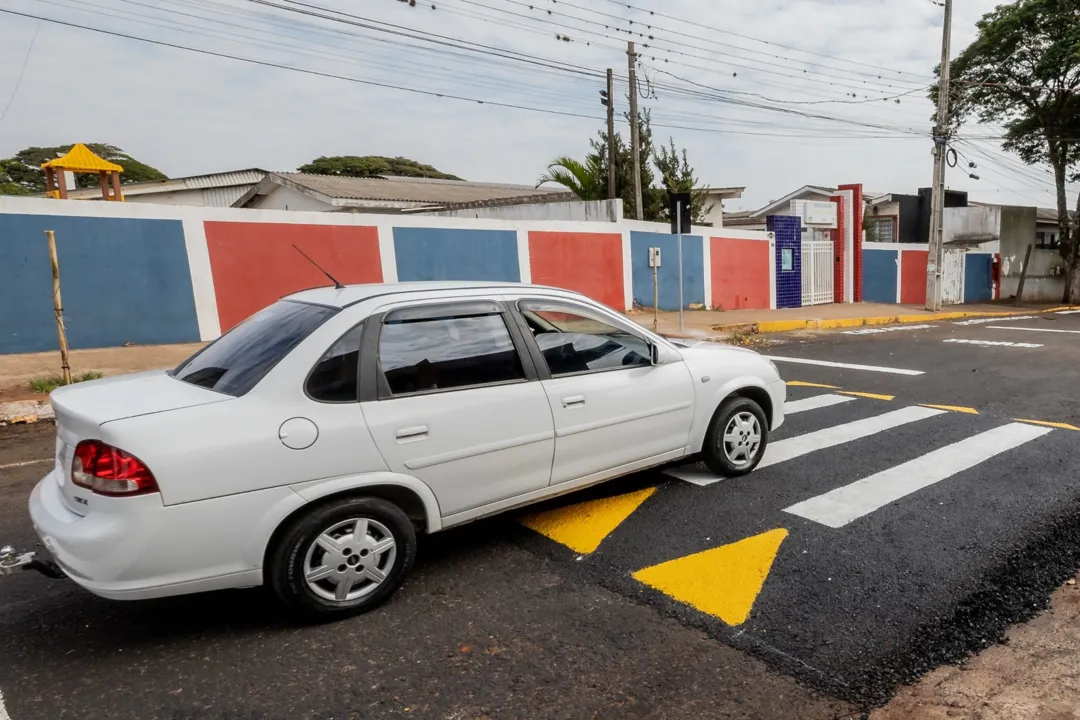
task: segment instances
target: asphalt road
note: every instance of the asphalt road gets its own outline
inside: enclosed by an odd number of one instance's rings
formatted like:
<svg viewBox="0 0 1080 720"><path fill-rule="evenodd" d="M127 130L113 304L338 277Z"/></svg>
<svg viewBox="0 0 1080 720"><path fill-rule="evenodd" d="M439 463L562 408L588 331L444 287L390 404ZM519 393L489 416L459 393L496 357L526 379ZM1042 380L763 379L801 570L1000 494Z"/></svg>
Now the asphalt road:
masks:
<svg viewBox="0 0 1080 720"><path fill-rule="evenodd" d="M67 583L24 574L0 582L0 720L42 718L836 718L886 699L898 684L997 640L1008 624L1029 618L1080 564L1080 438L1076 363L1080 356L1080 313L1019 320L857 334L834 333L788 338L763 352L828 365L777 361L790 387L793 413L773 439L767 466L740 480L715 482L702 472L646 473L544 506L526 515L483 523L427 541L414 576L392 602L374 613L328 627L286 625L258 590L128 604L98 600ZM52 455L51 427L0 428L0 541L31 542L24 500L44 465L7 466Z"/></svg>

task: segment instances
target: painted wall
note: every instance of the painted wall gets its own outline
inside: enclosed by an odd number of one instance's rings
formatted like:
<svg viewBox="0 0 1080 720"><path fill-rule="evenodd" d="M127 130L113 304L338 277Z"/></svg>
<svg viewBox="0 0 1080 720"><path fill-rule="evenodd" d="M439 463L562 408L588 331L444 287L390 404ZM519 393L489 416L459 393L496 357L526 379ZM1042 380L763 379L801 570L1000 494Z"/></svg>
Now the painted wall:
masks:
<svg viewBox="0 0 1080 720"><path fill-rule="evenodd" d="M623 239L621 233L566 233L534 231L528 233L529 256L532 283L561 287L579 292L614 307L622 307L624 300L623 264Z"/></svg>
<svg viewBox="0 0 1080 720"><path fill-rule="evenodd" d="M866 302L893 303L898 301L899 250L887 249L865 249L863 253L863 270L864 298Z"/></svg>
<svg viewBox="0 0 1080 720"><path fill-rule="evenodd" d="M633 297L635 304L652 308L654 297L652 268L648 265L648 247L659 247L661 251L661 266L658 271L659 303L660 310L679 310L678 240L675 235L646 232L631 231L630 236ZM683 249L683 307L706 303L704 275L704 254L702 236L684 235L682 239Z"/></svg>
<svg viewBox="0 0 1080 720"><path fill-rule="evenodd" d="M383 281L377 227L233 222L206 222L204 226L217 302L221 331L226 331L252 314L283 296L305 289L326 284L328 279L296 249L301 250L328 272L344 284L375 283Z"/></svg>
<svg viewBox="0 0 1080 720"><path fill-rule="evenodd" d="M906 249L901 252L901 303L908 304L925 305L926 299L927 263L929 254L927 249Z"/></svg>
<svg viewBox="0 0 1080 720"><path fill-rule="evenodd" d="M498 207L464 209L424 213L426 217L450 217L454 218L547 221L621 222L623 216L623 207L621 198L612 200L539 203Z"/></svg>
<svg viewBox="0 0 1080 720"><path fill-rule="evenodd" d="M394 227L393 236L399 281L473 280L518 282L521 278L518 256L517 232L507 230L496 230Z"/></svg>
<svg viewBox="0 0 1080 720"><path fill-rule="evenodd" d="M51 289L52 275L45 230L55 230L68 343L73 349L142 344L160 344L198 341L200 336L182 225L179 221L117 218L82 218L46 215L0 213L0 353L39 352L58 348Z"/></svg>
<svg viewBox="0 0 1080 720"><path fill-rule="evenodd" d="M766 240L742 239L719 237L710 237L709 241L711 250L711 307L727 310L748 309L766 309L770 307L770 243Z"/></svg>

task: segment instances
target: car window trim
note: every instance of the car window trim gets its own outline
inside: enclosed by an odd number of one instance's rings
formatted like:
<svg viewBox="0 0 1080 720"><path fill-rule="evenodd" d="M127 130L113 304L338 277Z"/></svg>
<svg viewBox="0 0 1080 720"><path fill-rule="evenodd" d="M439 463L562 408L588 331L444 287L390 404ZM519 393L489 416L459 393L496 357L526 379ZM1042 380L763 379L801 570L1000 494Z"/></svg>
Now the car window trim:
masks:
<svg viewBox="0 0 1080 720"><path fill-rule="evenodd" d="M399 310L428 304L421 300L404 306L372 314L367 320L368 324L362 334L360 365L360 402L384 401L396 399L526 383L541 380L526 340L522 335L512 308L506 301L470 298L457 301L441 300L431 303L431 307L439 312L424 320L410 320L416 322L438 319L442 317L461 317L497 315L502 319L524 371L525 379L486 383L443 389L428 390L399 394L392 394L379 362L379 343L383 326L390 315ZM453 308L474 305L479 302L492 303L491 311L453 314Z"/></svg>
<svg viewBox="0 0 1080 720"><path fill-rule="evenodd" d="M524 330L530 352L538 358L537 365L545 379L559 379L613 372L623 372L652 366L651 361L644 365L624 366L582 371L557 375L552 374L545 358L523 315L522 304L531 302L550 305L554 307L579 313L608 324L613 327L637 338L651 348L654 343L650 338L612 321L588 307L570 300L532 296L518 297L513 303L514 313Z"/></svg>
<svg viewBox="0 0 1080 720"><path fill-rule="evenodd" d="M328 346L311 367L304 379L303 388L304 395L313 402L325 405L339 405L354 404L360 401L360 358L358 355L357 380L357 398L350 400L321 400L313 397L309 391L309 384L312 376L328 352L347 335L353 332L356 328L364 325L368 321L364 319L352 325L349 329L342 333ZM363 337L365 333L362 329L358 352L363 352Z"/></svg>

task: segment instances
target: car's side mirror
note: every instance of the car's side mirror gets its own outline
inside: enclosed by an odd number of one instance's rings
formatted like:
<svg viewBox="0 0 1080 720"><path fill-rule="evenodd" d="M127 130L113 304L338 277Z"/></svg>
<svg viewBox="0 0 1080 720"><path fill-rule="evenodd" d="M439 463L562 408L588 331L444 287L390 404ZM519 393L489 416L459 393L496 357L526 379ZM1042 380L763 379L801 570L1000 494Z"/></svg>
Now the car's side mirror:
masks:
<svg viewBox="0 0 1080 720"><path fill-rule="evenodd" d="M655 366L661 364L660 355L660 350L659 346L655 343L649 343L650 356L650 360L651 364Z"/></svg>

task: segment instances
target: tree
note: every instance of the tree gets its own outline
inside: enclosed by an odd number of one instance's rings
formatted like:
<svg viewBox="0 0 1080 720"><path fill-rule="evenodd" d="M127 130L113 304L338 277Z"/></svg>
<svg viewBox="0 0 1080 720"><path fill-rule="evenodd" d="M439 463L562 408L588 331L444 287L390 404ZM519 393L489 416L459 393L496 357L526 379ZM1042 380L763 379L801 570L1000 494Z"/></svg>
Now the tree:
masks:
<svg viewBox="0 0 1080 720"><path fill-rule="evenodd" d="M536 187L549 183L561 185L584 201L600 200L607 197L607 172L601 168L594 155L588 155L585 164L570 157L558 157L549 165L548 170L537 182Z"/></svg>
<svg viewBox="0 0 1080 720"><path fill-rule="evenodd" d="M45 177L41 165L66 153L73 147L73 144L49 147L28 147L10 158L0 160L0 195L40 194L45 192ZM167 179L166 175L157 169L136 160L119 148L108 144L88 143L87 147L101 158L121 165L124 169L121 179L122 184ZM76 187L83 188L97 187L99 182L97 175L75 173Z"/></svg>
<svg viewBox="0 0 1080 720"><path fill-rule="evenodd" d="M714 205L708 202L707 194L697 188L698 184L693 169L689 164L686 149L682 150L681 155L676 148L673 138L669 138L668 146L661 145L654 154L653 160L660 174L665 193L691 193L691 219L694 224L702 224ZM663 207L665 220L670 221L670 208L666 202Z"/></svg>
<svg viewBox="0 0 1080 720"><path fill-rule="evenodd" d="M950 65L954 89L950 94L951 119L955 128L971 116L1006 127L1004 148L1019 155L1028 164L1047 162L1054 171L1061 253L1066 265L1065 302L1080 304L1080 218L1070 223L1065 182L1080 175L1080 94L1080 0L1020 0L1010 5L1001 5L977 22L978 36ZM1076 205L1080 216L1080 194Z"/></svg>
<svg viewBox="0 0 1080 720"><path fill-rule="evenodd" d="M425 165L404 157L393 158L378 156L323 156L298 168L298 172L309 174L355 177L368 177L381 175L456 180L463 179L456 176L444 173L429 165Z"/></svg>

